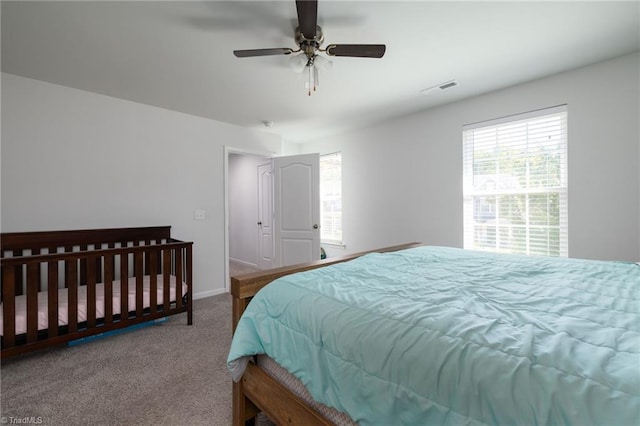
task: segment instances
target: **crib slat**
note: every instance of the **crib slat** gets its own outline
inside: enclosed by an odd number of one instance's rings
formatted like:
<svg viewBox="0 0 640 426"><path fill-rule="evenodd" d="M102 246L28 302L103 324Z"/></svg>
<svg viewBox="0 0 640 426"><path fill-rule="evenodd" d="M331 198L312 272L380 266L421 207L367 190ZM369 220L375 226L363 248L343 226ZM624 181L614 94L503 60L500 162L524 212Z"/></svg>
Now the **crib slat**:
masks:
<svg viewBox="0 0 640 426"><path fill-rule="evenodd" d="M2 277L3 281L2 286L3 310L3 348L13 347L15 344L15 309L16 283L16 267L3 265L2 270Z"/></svg>
<svg viewBox="0 0 640 426"><path fill-rule="evenodd" d="M68 288L69 278L68 261L65 261L64 266L65 286L65 288ZM73 250L73 246L68 246L68 245L64 247L64 251L65 253L72 252Z"/></svg>
<svg viewBox="0 0 640 426"><path fill-rule="evenodd" d="M105 314L104 317L104 324L107 325L111 324L113 321L113 289L114 267L114 256L111 254L104 256L104 271L105 275L104 280L104 298L105 302L104 309Z"/></svg>
<svg viewBox="0 0 640 426"><path fill-rule="evenodd" d="M139 318L143 316L143 308L144 310L143 301L144 292L143 283L144 274L143 261L143 252L136 252L134 256L136 276L136 317Z"/></svg>
<svg viewBox="0 0 640 426"><path fill-rule="evenodd" d="M76 259L75 259L65 261L65 265L67 276L66 284L68 291L68 332L71 333L76 332L78 329L78 268Z"/></svg>
<svg viewBox="0 0 640 426"><path fill-rule="evenodd" d="M149 250L145 250L144 255L144 275L150 275L150 252ZM144 242L144 244L147 248L151 245L151 241L147 238Z"/></svg>
<svg viewBox="0 0 640 426"><path fill-rule="evenodd" d="M27 342L30 343L37 341L38 325L38 302L39 280L39 264L33 263L27 264Z"/></svg>
<svg viewBox="0 0 640 426"><path fill-rule="evenodd" d="M111 275L115 280L117 269L117 265L116 267L115 261L112 266ZM114 244L113 242L108 244L108 248L111 249L115 248L115 242ZM105 268L106 270L106 266L105 264Z"/></svg>
<svg viewBox="0 0 640 426"><path fill-rule="evenodd" d="M87 327L91 328L95 327L96 321L96 256L91 256L86 259L86 272L87 276L86 283L86 292L87 298L86 302L87 316Z"/></svg>
<svg viewBox="0 0 640 426"><path fill-rule="evenodd" d="M187 314L188 318L188 326L193 324L192 310L193 298L192 300L193 292L192 269L192 246L190 243L186 248L186 262L187 268L186 272L187 294L187 298L188 310Z"/></svg>
<svg viewBox="0 0 640 426"><path fill-rule="evenodd" d="M126 321L128 317L128 256L125 252L124 254L120 255L120 264L121 268L120 277L120 300L121 304L120 313L120 321Z"/></svg>
<svg viewBox="0 0 640 426"><path fill-rule="evenodd" d="M58 335L58 264L57 260L52 262L48 262L48 276L47 280L48 300L48 337L54 337Z"/></svg>
<svg viewBox="0 0 640 426"><path fill-rule="evenodd" d="M157 276L158 278L157 269L157 262L158 254L157 250L151 250L148 252L149 256L148 263L149 267L150 283L150 312L153 316L157 311Z"/></svg>
<svg viewBox="0 0 640 426"><path fill-rule="evenodd" d="M16 267L15 274L15 294L16 296L24 294L23 289L23 285L24 279L22 267ZM14 257L23 256L23 250L19 249L18 250L14 250L13 255Z"/></svg>
<svg viewBox="0 0 640 426"><path fill-rule="evenodd" d="M179 248L174 249L175 253L175 265L176 287L175 291L176 303L176 307L181 309L182 305L182 283L183 279L182 274L183 256L183 249Z"/></svg>
<svg viewBox="0 0 640 426"><path fill-rule="evenodd" d="M171 249L164 249L163 252L163 308L164 312L170 309L170 286L171 264Z"/></svg>
<svg viewBox="0 0 640 426"><path fill-rule="evenodd" d="M80 284L87 283L87 266L88 260L85 258L81 258L80 261ZM79 251L82 252L86 252L87 250L87 246L86 244L84 245L80 245L79 247Z"/></svg>

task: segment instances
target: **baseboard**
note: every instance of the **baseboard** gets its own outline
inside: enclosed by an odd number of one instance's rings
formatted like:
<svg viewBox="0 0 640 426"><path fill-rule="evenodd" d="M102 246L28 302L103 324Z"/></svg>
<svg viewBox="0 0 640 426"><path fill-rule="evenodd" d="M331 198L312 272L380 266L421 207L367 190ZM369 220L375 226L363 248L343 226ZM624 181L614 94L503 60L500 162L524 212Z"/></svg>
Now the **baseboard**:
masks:
<svg viewBox="0 0 640 426"><path fill-rule="evenodd" d="M233 262L248 266L256 269L260 269L258 265L257 264L233 258L230 257L228 261Z"/></svg>
<svg viewBox="0 0 640 426"><path fill-rule="evenodd" d="M227 292L224 288L220 288L218 289L212 290L196 293L193 294L193 299L195 300L227 293Z"/></svg>

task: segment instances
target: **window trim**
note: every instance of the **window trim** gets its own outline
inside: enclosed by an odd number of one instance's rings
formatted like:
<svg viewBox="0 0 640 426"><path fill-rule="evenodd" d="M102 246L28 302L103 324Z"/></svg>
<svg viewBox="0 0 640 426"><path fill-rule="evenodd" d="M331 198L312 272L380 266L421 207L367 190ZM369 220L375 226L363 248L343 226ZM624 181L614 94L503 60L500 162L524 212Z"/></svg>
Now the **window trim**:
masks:
<svg viewBox="0 0 640 426"><path fill-rule="evenodd" d="M341 213L342 211L342 163L343 157L341 151L332 152L320 155L320 164L322 161L322 157L326 157L330 156L339 155L340 161L340 193ZM339 247L343 248L346 247L342 239L330 239L322 238L323 231L323 227L321 226L321 234L320 232L321 240L321 245ZM323 214L323 204L322 189L321 192L321 198L320 202L321 208L321 224L323 223L322 212ZM343 218L341 215L340 220L340 233L343 237ZM322 187L322 166L320 172L321 173L320 180L320 184Z"/></svg>
<svg viewBox="0 0 640 426"><path fill-rule="evenodd" d="M463 159L463 228L464 248L492 251L503 251L499 245L499 231L520 228L524 228L526 235L526 251L528 255L535 246L529 238L529 232L539 226L530 223L531 217L528 212L530 196L537 194L558 194L558 209L559 215L557 224L559 243L557 257L567 257L569 252L568 229L568 129L568 112L567 105L563 104L522 113L509 115L494 119L472 123L462 126ZM517 188L478 190L473 187L476 174L474 157L476 152L473 136L468 133L477 129L497 128L528 121L555 114L564 114L563 121L562 145L560 153L560 185ZM525 216L525 223L511 226L495 226L496 240L493 247L480 248L474 236L480 228L476 226L474 197L483 196L495 196L496 201L499 197L511 195L524 195L527 212ZM529 134L522 143L523 148L528 148ZM529 178L533 177L527 170L526 174L527 186ZM547 221L547 225L539 225L548 230L552 229ZM555 256L547 250L547 255ZM495 220L500 221L499 213ZM497 155L489 158L500 158Z"/></svg>

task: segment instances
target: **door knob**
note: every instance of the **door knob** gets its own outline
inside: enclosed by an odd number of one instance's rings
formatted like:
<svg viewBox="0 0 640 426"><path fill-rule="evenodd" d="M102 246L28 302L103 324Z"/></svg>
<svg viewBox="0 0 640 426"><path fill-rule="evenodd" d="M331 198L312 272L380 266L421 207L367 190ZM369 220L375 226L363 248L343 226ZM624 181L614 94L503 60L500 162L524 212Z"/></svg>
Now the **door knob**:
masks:
<svg viewBox="0 0 640 426"><path fill-rule="evenodd" d="M313 227L313 229L317 229L320 227L316 224L314 224Z"/></svg>
<svg viewBox="0 0 640 426"><path fill-rule="evenodd" d="M262 222L260 220L259 222L258 220L257 225L262 226Z"/></svg>

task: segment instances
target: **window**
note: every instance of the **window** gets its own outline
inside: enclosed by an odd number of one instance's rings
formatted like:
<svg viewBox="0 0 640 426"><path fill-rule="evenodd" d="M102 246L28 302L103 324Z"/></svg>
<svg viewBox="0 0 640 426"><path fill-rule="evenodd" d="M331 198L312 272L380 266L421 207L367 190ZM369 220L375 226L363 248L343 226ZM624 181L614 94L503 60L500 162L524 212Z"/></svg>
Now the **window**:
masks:
<svg viewBox="0 0 640 426"><path fill-rule="evenodd" d="M567 117L566 106L560 106L490 121L463 126L464 247L470 249L553 256L568 256L567 185Z"/></svg>
<svg viewBox="0 0 640 426"><path fill-rule="evenodd" d="M342 161L341 152L329 154L320 156L320 188L321 210L321 241L326 244L333 244L342 245Z"/></svg>

